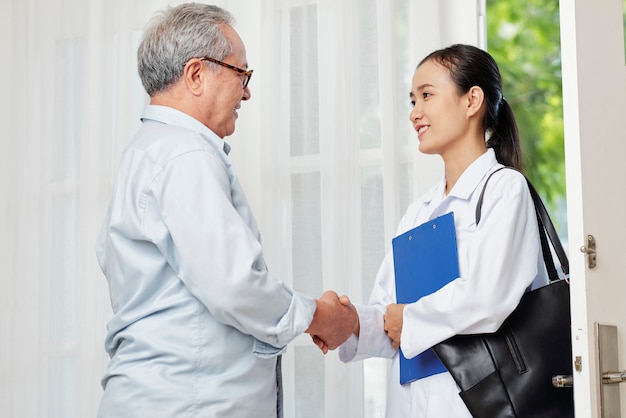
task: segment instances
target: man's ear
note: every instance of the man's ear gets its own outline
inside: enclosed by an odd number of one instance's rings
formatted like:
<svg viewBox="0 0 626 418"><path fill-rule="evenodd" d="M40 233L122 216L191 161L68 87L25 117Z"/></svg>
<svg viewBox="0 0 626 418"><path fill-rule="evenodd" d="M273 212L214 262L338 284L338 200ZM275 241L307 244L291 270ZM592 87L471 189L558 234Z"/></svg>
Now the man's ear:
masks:
<svg viewBox="0 0 626 418"><path fill-rule="evenodd" d="M477 86L471 87L466 96L468 101L467 108L468 116L472 116L478 113L482 107L484 100L484 94L483 89Z"/></svg>
<svg viewBox="0 0 626 418"><path fill-rule="evenodd" d="M205 64L201 60L197 59L192 59L184 67L182 76L184 84L191 93L196 96L201 94L203 89L203 83L206 76L206 72L202 71L205 69Z"/></svg>

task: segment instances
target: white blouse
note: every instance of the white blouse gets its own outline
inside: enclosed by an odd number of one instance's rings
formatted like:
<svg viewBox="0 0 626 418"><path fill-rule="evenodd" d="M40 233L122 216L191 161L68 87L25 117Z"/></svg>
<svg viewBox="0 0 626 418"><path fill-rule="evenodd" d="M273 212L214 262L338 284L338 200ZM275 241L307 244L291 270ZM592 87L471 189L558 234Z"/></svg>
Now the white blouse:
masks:
<svg viewBox="0 0 626 418"><path fill-rule="evenodd" d="M524 177L514 170L502 170L494 175L488 183L482 206L482 215L478 228L475 221L477 201L488 174L502 166L496 161L494 150L490 149L466 169L448 196L445 196L445 178L411 206L401 220L397 230L398 235L441 215L454 211L459 261L460 277L434 293L406 306L404 311L401 347L406 357L411 358L454 335L491 332L495 331L515 308L524 292L531 286L538 287L547 282L544 269L533 202ZM401 386L399 382L399 358L383 328L383 317L387 305L396 301L393 255L390 251L381 263L368 306L357 305L360 322L360 337L353 336L339 348L340 360L347 362L372 357L392 358L392 363L388 391L386 416L390 418L414 417L471 417L458 395L459 390L448 372L424 378Z"/></svg>

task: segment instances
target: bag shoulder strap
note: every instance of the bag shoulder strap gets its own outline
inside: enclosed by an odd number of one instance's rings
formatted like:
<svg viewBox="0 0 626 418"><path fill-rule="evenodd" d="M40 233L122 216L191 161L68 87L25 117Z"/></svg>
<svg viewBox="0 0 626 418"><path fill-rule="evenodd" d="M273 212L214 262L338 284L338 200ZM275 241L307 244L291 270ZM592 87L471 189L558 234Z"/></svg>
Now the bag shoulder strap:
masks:
<svg viewBox="0 0 626 418"><path fill-rule="evenodd" d="M480 195L477 204L476 208L475 219L476 225L478 225L480 221L481 217L481 212L483 200L487 185L491 177L496 173L508 167L504 166L500 167L489 174L489 175L485 181Z"/></svg>
<svg viewBox="0 0 626 418"><path fill-rule="evenodd" d="M489 181L492 176L499 171L506 168L520 172L526 180L531 196L533 200L538 223L540 238L544 260L550 281L554 281L559 279L555 267L554 262L548 241L548 237L560 263L565 279L569 281L569 262L561 242L555 229L552 221L538 193L530 181L524 174L512 167L503 166L490 173L484 184L476 206L476 226L480 222L482 205L486 188Z"/></svg>

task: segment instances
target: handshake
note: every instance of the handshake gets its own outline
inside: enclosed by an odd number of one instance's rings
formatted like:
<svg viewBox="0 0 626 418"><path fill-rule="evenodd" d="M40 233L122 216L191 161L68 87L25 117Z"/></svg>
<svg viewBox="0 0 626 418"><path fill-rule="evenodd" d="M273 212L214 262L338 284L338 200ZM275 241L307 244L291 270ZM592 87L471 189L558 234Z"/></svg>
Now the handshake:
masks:
<svg viewBox="0 0 626 418"><path fill-rule="evenodd" d="M306 332L311 335L314 343L326 354L329 350L333 350L343 343L353 334L359 336L360 330L360 322L356 309L351 303L348 297L344 295L340 297L333 291L325 291L321 298L316 300L316 310L312 321ZM391 346L395 349L399 348L403 322L403 311L406 304L387 304L387 310L384 316L384 331L390 339Z"/></svg>
<svg viewBox="0 0 626 418"><path fill-rule="evenodd" d="M359 319L355 308L351 303L348 297L344 295L340 297L333 291L325 291L321 298L315 300L316 304L316 310L312 321L306 332L312 336L313 341L322 351L325 355L329 350L334 350L349 338L354 333L358 335L359 329Z"/></svg>

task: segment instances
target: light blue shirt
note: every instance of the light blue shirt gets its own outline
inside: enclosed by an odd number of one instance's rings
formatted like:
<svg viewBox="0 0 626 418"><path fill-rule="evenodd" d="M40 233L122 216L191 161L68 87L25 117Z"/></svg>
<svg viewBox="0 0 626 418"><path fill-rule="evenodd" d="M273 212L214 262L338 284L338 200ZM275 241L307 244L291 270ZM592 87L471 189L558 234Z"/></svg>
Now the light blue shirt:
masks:
<svg viewBox="0 0 626 418"><path fill-rule="evenodd" d="M111 359L102 381L104 391L98 417L129 417L276 417L276 357L290 341L308 328L315 310L315 300L291 289L268 274L263 255L259 232L244 193L228 157L229 146L200 122L183 113L168 107L147 106L142 116L143 125L124 154L118 173L109 209L96 246L99 263L108 281L114 315L108 324L105 345Z"/></svg>

